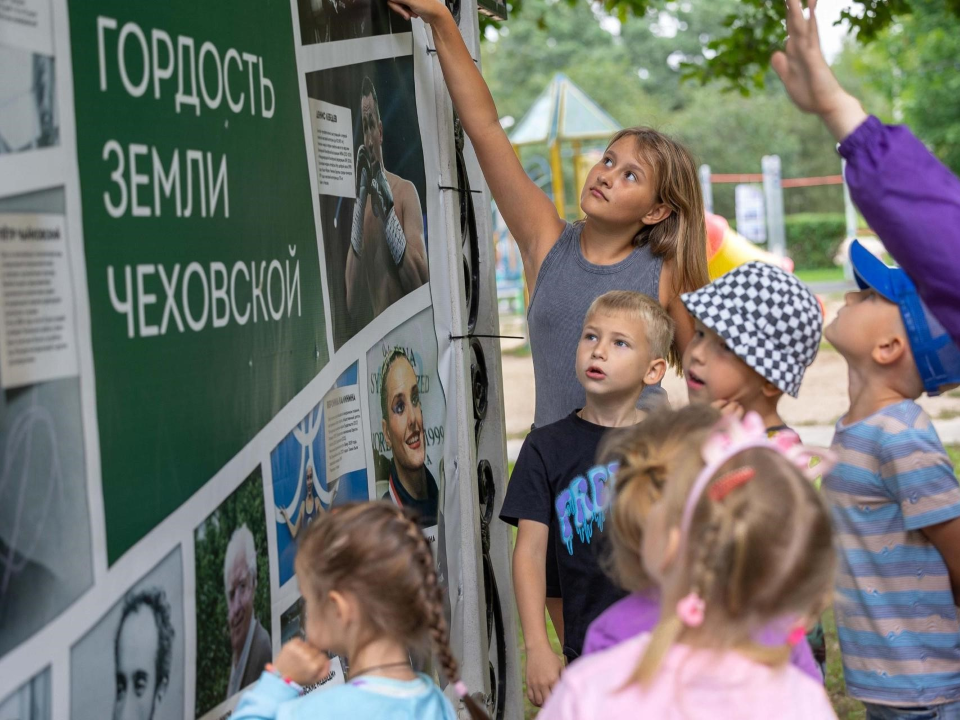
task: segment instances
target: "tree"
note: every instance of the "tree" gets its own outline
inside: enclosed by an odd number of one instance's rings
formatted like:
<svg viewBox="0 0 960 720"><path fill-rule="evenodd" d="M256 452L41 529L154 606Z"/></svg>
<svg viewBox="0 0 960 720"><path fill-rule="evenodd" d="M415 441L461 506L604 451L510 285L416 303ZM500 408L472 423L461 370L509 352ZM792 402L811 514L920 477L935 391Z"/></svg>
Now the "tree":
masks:
<svg viewBox="0 0 960 720"><path fill-rule="evenodd" d="M778 82L772 82L748 99L714 85L705 87L682 82L683 60L697 54L703 43L723 31L723 19L737 4L737 0L688 0L678 4L670 18L654 11L619 27L619 35L603 30L585 5L527 0L528 14L511 19L506 31L482 45L483 72L502 116L510 115L519 120L556 71L565 73L624 126L647 124L677 137L716 173L759 173L762 155L780 154L784 177L835 175L841 170L832 139L817 118L801 114L792 105ZM837 185L785 191L786 212L843 210L842 193ZM714 186L714 210L732 220L734 215L734 190L731 184ZM572 177L566 177L568 207L574 202ZM522 155L528 167L537 148L531 148Z"/></svg>
<svg viewBox="0 0 960 720"><path fill-rule="evenodd" d="M783 0L741 0L725 11L722 21L722 31L704 42L699 53L691 53L685 60L685 76L705 83L719 79L744 94L764 87L768 78L769 58L774 51L782 47L785 39L785 5ZM944 15L960 19L960 0L851 0L850 6L842 12L841 19L847 20L862 44L872 43L899 20L921 6L937 4ZM562 0L569 7L586 7L594 16L594 25L604 15L616 18L627 26L652 14L675 15L691 3L672 0ZM534 16L541 24L545 15L537 0L512 0L509 4L511 18L506 27L515 20ZM499 25L494 21L482 17L482 27ZM585 25L581 31L590 32Z"/></svg>
<svg viewBox="0 0 960 720"><path fill-rule="evenodd" d="M896 120L906 122L943 162L956 172L960 172L960 19L937 0L913 0L913 12L885 31L871 47L860 71L865 74L872 89L887 97L892 103ZM875 112L868 104L868 110Z"/></svg>

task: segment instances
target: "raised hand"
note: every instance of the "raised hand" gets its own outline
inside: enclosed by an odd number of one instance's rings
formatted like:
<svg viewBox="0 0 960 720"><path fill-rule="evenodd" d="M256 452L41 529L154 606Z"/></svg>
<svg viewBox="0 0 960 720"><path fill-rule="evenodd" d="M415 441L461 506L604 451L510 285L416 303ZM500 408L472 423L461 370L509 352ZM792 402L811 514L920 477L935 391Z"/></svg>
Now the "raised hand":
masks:
<svg viewBox="0 0 960 720"><path fill-rule="evenodd" d="M283 646L274 663L274 667L282 675L303 686L317 683L329 674L330 660L327 654L298 638L293 638Z"/></svg>
<svg viewBox="0 0 960 720"><path fill-rule="evenodd" d="M804 17L800 0L787 0L787 29L788 37L784 50L774 53L770 61L792 101L802 111L819 115L838 141L842 140L867 117L857 100L847 93L835 78L822 53L815 12L816 0L808 0L809 18Z"/></svg>
<svg viewBox="0 0 960 720"><path fill-rule="evenodd" d="M427 24L434 22L445 14L449 14L445 4L439 0L388 0L388 6L406 19L419 17Z"/></svg>

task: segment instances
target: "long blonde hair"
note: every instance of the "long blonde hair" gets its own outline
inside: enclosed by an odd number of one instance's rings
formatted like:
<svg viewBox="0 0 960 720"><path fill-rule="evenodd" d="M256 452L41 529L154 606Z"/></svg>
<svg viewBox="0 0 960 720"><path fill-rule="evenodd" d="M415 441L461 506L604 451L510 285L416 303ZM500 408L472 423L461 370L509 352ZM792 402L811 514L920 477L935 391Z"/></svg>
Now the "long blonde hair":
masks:
<svg viewBox="0 0 960 720"><path fill-rule="evenodd" d="M812 483L790 461L770 448L750 448L733 455L715 472L694 506L688 531L680 541L676 570L662 589L662 615L633 678L644 684L652 680L669 648L678 641L694 638L699 646L721 649L735 649L762 663L774 665L788 660L789 646L764 646L753 640L754 634L774 621L793 617L801 620L819 614L828 604L835 564L830 516ZM666 527L679 527L694 479L668 483L663 498ZM683 625L676 613L677 603L694 590L704 602L703 625L693 628ZM752 479L718 496L709 491L718 479L746 468L754 473ZM691 453L699 453L699 446L691 446Z"/></svg>
<svg viewBox="0 0 960 720"><path fill-rule="evenodd" d="M706 249L706 230L704 202L696 162L687 148L667 135L648 127L638 126L621 130L613 136L607 148L626 136L634 138L638 152L653 171L657 202L663 203L672 211L668 217L656 224L643 226L634 241L639 246L649 245L652 252L668 260L676 259L676 270L672 290L678 294L697 290L709 282ZM680 368L680 354L675 345L668 360L674 368Z"/></svg>

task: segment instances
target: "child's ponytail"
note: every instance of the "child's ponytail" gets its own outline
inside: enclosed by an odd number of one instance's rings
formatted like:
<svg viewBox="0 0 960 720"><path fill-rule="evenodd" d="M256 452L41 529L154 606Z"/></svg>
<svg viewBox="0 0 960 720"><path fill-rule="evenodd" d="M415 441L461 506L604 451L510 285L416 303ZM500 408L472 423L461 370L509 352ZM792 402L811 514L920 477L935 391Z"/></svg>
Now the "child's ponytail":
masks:
<svg viewBox="0 0 960 720"><path fill-rule="evenodd" d="M617 468L610 510L612 551L608 563L607 571L622 587L632 592L644 591L651 584L643 567L640 552L644 525L651 506L661 498L667 482L690 480L703 468L702 459L690 450L704 440L719 418L719 412L708 406L693 405L671 413L666 420L660 412L633 428L609 435L600 452L603 463L617 463Z"/></svg>
<svg viewBox="0 0 960 720"><path fill-rule="evenodd" d="M448 626L443 613L443 588L439 585L434 559L429 544L418 525L406 515L401 514L408 524L408 534L416 548L412 560L421 571L423 578L420 600L423 615L428 621L433 648L444 677L454 688L472 720L489 720L489 716L481 706L471 695L459 676L459 665L450 647Z"/></svg>
<svg viewBox="0 0 960 720"><path fill-rule="evenodd" d="M734 649L760 663L775 665L786 662L797 631L802 634L804 621L820 612L830 591L835 563L829 514L813 485L809 459L816 454L829 469L833 461L828 451L805 448L783 438L768 439L761 416L751 413L741 421L724 418L705 442L694 442L688 451L701 455L703 468L691 482L689 477L671 477L661 501L662 519L671 536L670 572L662 580L662 621L653 634L632 680L650 682L673 643L695 637L697 645L721 650ZM768 644L757 639L760 632L775 626L778 637ZM661 419L667 426L676 423L676 414Z"/></svg>

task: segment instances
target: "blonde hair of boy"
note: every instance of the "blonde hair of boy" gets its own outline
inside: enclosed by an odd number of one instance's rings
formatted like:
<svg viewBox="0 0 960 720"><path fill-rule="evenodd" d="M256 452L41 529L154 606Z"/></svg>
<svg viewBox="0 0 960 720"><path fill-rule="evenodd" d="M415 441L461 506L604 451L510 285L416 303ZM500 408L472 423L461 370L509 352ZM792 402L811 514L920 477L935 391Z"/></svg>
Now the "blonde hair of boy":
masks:
<svg viewBox="0 0 960 720"><path fill-rule="evenodd" d="M644 324L647 343L652 358L668 358L674 338L675 323L658 301L644 294L633 291L610 291L596 298L590 306L583 321L585 326L595 314L614 315L624 315Z"/></svg>
<svg viewBox="0 0 960 720"><path fill-rule="evenodd" d="M678 567L662 588L662 608L669 609L655 629L633 679L644 685L654 677L665 655L676 642L683 641L720 650L733 649L759 662L773 666L787 662L790 647L761 645L752 636L775 620L813 618L828 606L836 563L829 513L812 483L783 456L767 448L750 448L731 457L716 472L694 507L688 535L679 542ZM698 473L688 471L671 478L664 489L666 527L678 529L688 496ZM695 628L685 627L672 609L695 587L706 604L703 624ZM730 471L750 466L757 474L748 482L731 490L720 499L711 499L710 486ZM692 438L686 451L699 456L702 438ZM679 423L676 412L657 416L661 424Z"/></svg>
<svg viewBox="0 0 960 720"><path fill-rule="evenodd" d="M668 481L691 482L705 465L698 452L691 452L691 445L700 446L720 417L719 411L700 405L669 412L668 421L658 412L630 429L610 434L598 455L604 464L618 463L609 513L610 521L610 554L605 560L606 570L621 587L633 593L646 589L653 584L644 569L641 551L643 532L651 506L660 500Z"/></svg>

